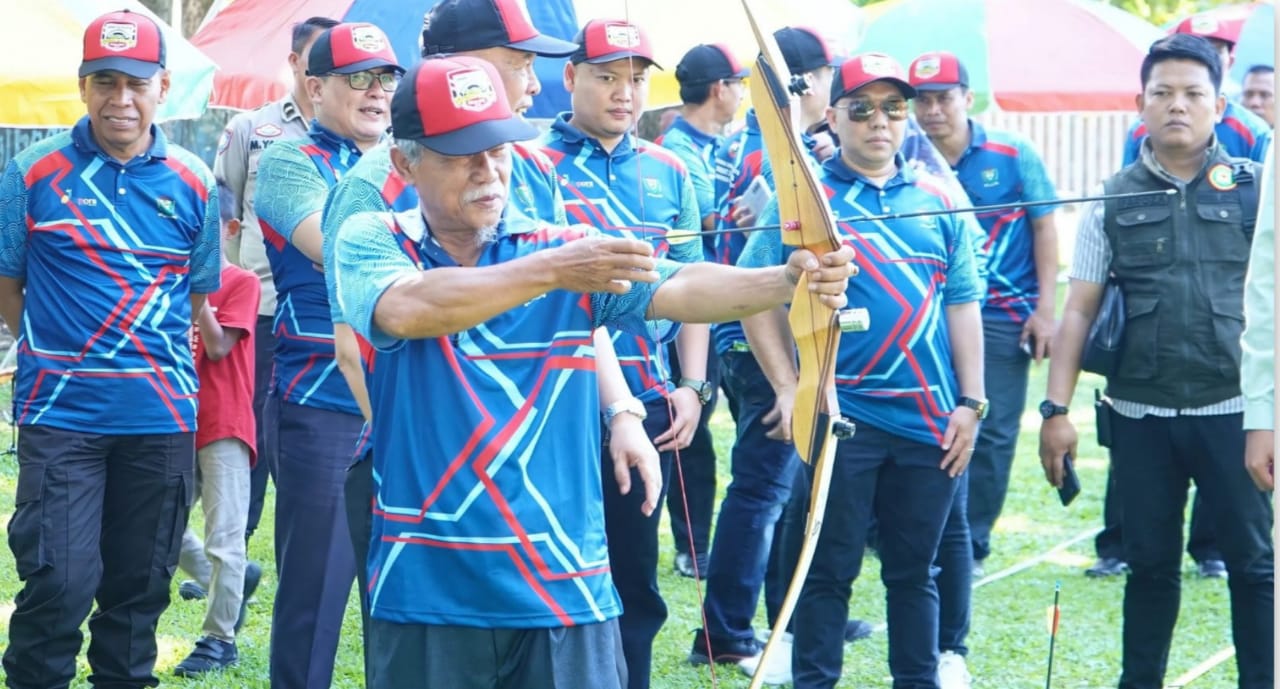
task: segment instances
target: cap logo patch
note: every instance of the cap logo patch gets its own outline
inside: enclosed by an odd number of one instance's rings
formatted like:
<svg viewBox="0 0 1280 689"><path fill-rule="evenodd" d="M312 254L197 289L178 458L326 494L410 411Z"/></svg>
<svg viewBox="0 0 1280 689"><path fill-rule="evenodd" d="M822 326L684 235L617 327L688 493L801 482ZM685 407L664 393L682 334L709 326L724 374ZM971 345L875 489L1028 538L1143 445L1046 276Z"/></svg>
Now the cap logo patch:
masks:
<svg viewBox="0 0 1280 689"><path fill-rule="evenodd" d="M387 43L385 38L380 31L371 26L358 26L352 28L351 35L354 46L358 49L370 53L378 53L387 49Z"/></svg>
<svg viewBox="0 0 1280 689"><path fill-rule="evenodd" d="M625 49L631 49L640 45L640 36L638 28L629 24L610 24L605 26L605 38L608 45L618 48Z"/></svg>
<svg viewBox="0 0 1280 689"><path fill-rule="evenodd" d="M1218 31L1219 25L1217 21L1213 16L1193 16L1190 23L1191 31L1198 34L1209 34Z"/></svg>
<svg viewBox="0 0 1280 689"><path fill-rule="evenodd" d="M1210 186L1219 191L1228 191L1234 189L1237 185L1231 167L1225 164L1219 163L1210 168L1207 177Z"/></svg>
<svg viewBox="0 0 1280 689"><path fill-rule="evenodd" d="M488 77L482 69L464 69L450 72L447 76L452 101L455 108L475 112L482 112L495 104L497 96L494 86Z"/></svg>
<svg viewBox="0 0 1280 689"><path fill-rule="evenodd" d="M861 63L864 73L874 76L895 76L895 71L890 58L880 55L864 55L861 59Z"/></svg>
<svg viewBox="0 0 1280 689"><path fill-rule="evenodd" d="M105 22L101 28L100 41L101 47L114 52L125 52L137 46L137 32L138 28L136 24L123 22Z"/></svg>
<svg viewBox="0 0 1280 689"><path fill-rule="evenodd" d="M941 62L940 58L936 56L926 58L923 58L917 61L915 69L915 78L926 80L936 76L941 72Z"/></svg>

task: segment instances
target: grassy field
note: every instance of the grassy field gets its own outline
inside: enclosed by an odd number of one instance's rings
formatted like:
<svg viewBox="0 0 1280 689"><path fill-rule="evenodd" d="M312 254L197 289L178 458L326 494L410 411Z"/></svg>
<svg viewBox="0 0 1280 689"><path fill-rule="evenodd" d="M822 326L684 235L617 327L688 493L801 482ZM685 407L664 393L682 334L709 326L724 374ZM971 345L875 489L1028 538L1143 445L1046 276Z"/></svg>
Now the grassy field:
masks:
<svg viewBox="0 0 1280 689"><path fill-rule="evenodd" d="M1072 416L1082 434L1078 465L1084 493L1066 510L1043 479L1036 454L1039 418L1030 407L1025 416L1008 502L994 538L994 553L985 565L988 575L1034 560L1034 564L975 590L969 665L979 687L995 689L1044 687L1048 641L1046 614L1056 581L1062 583L1062 614L1052 686L1061 689L1090 689L1115 686L1119 668L1122 579L1089 580L1081 572L1093 559L1091 532L1100 526L1106 459L1094 443L1090 400L1098 380L1085 377L1072 406ZM251 558L263 563L266 574L239 642L241 664L230 672L200 680L174 679L172 669L190 650L203 618L203 603L178 600L174 579L174 601L160 623L158 673L164 686L267 688L270 614L273 597L271 522L273 503L269 495L264 527L251 545ZM700 626L694 583L673 574L669 529L664 519L660 579L672 615L656 640L653 682L655 689L745 687L748 680L730 665L717 668L715 685L706 666L694 669L685 662L694 629ZM1170 659L1168 684L1230 644L1227 589L1223 580L1202 580L1192 575L1188 558L1180 619ZM843 688L884 689L890 687L884 633L847 647ZM358 607L352 598L336 663L334 687L351 688L362 686ZM851 614L878 624L884 620L884 595L875 558L868 558L853 592ZM6 635L11 602L19 587L8 548L0 548L0 635ZM13 455L0 456L0 523L6 523L12 510L16 467ZM728 453L733 424L723 408L713 419L720 459L720 491L728 482ZM1229 659L1189 684L1196 689L1228 689L1236 685L1234 661ZM1045 367L1033 368L1029 399L1033 405L1043 398ZM88 669L82 655L77 686L87 686ZM0 449L8 445L7 438L0 437Z"/></svg>

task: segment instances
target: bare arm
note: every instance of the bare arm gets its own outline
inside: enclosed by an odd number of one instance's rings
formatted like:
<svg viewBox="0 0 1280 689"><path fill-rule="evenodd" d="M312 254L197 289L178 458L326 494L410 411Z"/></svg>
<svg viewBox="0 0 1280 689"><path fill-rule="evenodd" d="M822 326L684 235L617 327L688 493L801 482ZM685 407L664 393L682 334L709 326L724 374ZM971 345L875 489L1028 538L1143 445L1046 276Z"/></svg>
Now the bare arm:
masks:
<svg viewBox="0 0 1280 689"><path fill-rule="evenodd" d="M600 409L601 413L616 401L632 396L621 370L611 338L606 328L597 328L593 334L593 338L596 354L597 381Z"/></svg>
<svg viewBox="0 0 1280 689"><path fill-rule="evenodd" d="M24 307L24 281L8 277L0 277L0 315L4 320L10 331L15 338L19 337L21 328L21 319Z"/></svg>
<svg viewBox="0 0 1280 689"><path fill-rule="evenodd" d="M1035 340L1034 358L1039 361L1050 354L1050 345L1055 329L1056 290L1058 267L1058 237L1055 219L1057 214L1051 213L1031 221L1033 232L1033 249L1039 292L1037 307L1023 328L1022 339L1025 343L1030 337Z"/></svg>
<svg viewBox="0 0 1280 689"><path fill-rule="evenodd" d="M196 322L204 348L205 355L212 361L218 361L226 357L233 349L239 340L247 334L245 330L234 327L224 327L219 323L213 310L205 301L197 313Z"/></svg>
<svg viewBox="0 0 1280 689"><path fill-rule="evenodd" d="M193 323L203 310L207 302L207 295L205 294L192 292L190 296L191 313L193 314Z"/></svg>
<svg viewBox="0 0 1280 689"><path fill-rule="evenodd" d="M1063 315L1052 345L1054 355L1050 361L1046 398L1059 406L1067 406L1072 398L1078 380L1085 339L1096 315L1104 289L1104 284L1072 279ZM1066 453L1076 454L1078 435L1068 415L1057 415L1041 422L1039 453L1047 482L1056 487L1061 487L1063 479L1063 458Z"/></svg>
<svg viewBox="0 0 1280 689"><path fill-rule="evenodd" d="M946 306L946 315L950 344L952 351L952 364L955 371L960 396L985 400L983 341L980 302L966 302ZM978 419L976 411L966 406L958 405L951 414L941 447L945 452L940 467L957 477L968 464L976 438Z"/></svg>
<svg viewBox="0 0 1280 689"><path fill-rule="evenodd" d="M350 326L344 323L334 323L334 342L337 364L341 373L346 381L366 422L372 420L371 407L365 381L363 366L361 360L358 342L354 332Z"/></svg>
<svg viewBox="0 0 1280 689"><path fill-rule="evenodd" d="M785 308L777 307L743 319L742 326L752 352L776 396L774 409L767 414L763 421L774 426L768 433L769 437L790 442L791 418L798 376L792 333L788 321L788 314Z"/></svg>
<svg viewBox="0 0 1280 689"><path fill-rule="evenodd" d="M374 325L384 333L398 339L431 338L463 331L555 289L566 289L577 292L606 292L621 294L629 290L631 281L654 282L658 279L651 247L644 241L591 237L568 242L557 248L537 252L499 265L470 267L437 268L418 272L389 287L378 300L374 310Z"/></svg>
<svg viewBox="0 0 1280 689"><path fill-rule="evenodd" d="M290 237L290 243L315 264L323 266L323 236L321 232L321 221L322 213L317 212L308 216L298 224Z"/></svg>

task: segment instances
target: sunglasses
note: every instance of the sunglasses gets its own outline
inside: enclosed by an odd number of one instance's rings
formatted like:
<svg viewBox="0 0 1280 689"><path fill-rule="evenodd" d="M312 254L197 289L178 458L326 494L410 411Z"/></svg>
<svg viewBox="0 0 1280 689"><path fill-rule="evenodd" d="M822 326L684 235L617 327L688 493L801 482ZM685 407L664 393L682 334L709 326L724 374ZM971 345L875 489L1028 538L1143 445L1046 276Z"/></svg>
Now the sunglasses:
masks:
<svg viewBox="0 0 1280 689"><path fill-rule="evenodd" d="M326 76L344 77L348 85L354 90L363 91L369 90L376 81L384 92L394 92L400 81L400 75L394 72L374 73L370 71L363 71L343 75L332 73Z"/></svg>
<svg viewBox="0 0 1280 689"><path fill-rule="evenodd" d="M877 103L867 99L855 99L844 108L850 121L861 123L869 121L877 111L883 112L889 120L898 121L906 120L908 113L908 104L906 100L900 99L889 99Z"/></svg>

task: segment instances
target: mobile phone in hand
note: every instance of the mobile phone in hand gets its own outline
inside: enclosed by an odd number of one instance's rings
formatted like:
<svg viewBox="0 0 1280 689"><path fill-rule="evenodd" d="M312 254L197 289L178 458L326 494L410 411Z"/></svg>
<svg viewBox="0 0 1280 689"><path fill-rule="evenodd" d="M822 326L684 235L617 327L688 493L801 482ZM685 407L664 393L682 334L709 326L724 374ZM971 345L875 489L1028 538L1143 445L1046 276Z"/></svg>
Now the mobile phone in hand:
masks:
<svg viewBox="0 0 1280 689"><path fill-rule="evenodd" d="M1078 495L1081 491L1081 487L1078 476L1074 468L1070 453L1065 453L1063 460L1063 481L1062 485L1058 490L1059 497L1061 502L1064 507L1068 506Z"/></svg>

